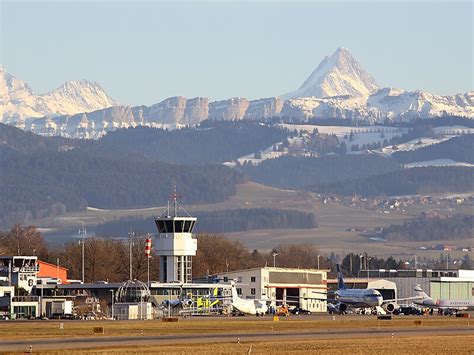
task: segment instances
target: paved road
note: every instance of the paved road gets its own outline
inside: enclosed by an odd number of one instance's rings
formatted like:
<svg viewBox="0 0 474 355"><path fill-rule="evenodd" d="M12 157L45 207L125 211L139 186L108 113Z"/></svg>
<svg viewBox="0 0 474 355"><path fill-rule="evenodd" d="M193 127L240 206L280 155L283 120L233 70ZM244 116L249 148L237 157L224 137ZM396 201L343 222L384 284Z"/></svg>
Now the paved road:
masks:
<svg viewBox="0 0 474 355"><path fill-rule="evenodd" d="M31 344L33 351L45 350L78 349L119 346L149 345L222 342L236 342L240 338L240 342L251 341L270 341L314 339L349 338L379 337L384 336L388 337L417 336L428 335L432 336L449 335L474 335L474 327L441 327L437 328L431 327L409 328L394 328L390 329L384 328L350 329L332 329L312 331L286 332L277 331L273 332L264 331L260 333L254 332L245 334L241 333L207 334L174 335L152 336L148 335L140 336L104 336L73 338L52 338L22 339L0 340L0 352L13 351L28 351Z"/></svg>

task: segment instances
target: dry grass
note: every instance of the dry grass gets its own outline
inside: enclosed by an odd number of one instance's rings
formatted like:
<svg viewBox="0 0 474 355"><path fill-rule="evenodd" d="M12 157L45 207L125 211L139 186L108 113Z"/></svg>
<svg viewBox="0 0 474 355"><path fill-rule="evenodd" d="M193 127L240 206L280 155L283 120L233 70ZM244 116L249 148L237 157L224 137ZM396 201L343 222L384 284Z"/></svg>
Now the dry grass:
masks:
<svg viewBox="0 0 474 355"><path fill-rule="evenodd" d="M201 334L246 333L272 331L286 333L291 332L327 329L372 329L383 328L404 329L416 327L414 320L423 319L423 327L459 327L466 326L469 319L438 317L428 318L398 317L389 321L381 321L373 317L351 317L339 316L334 320L327 315L317 319L305 317L291 317L275 322L269 317L258 320L251 318L240 319L214 318L189 318L185 320L181 320L177 323L163 323L157 320L153 321L63 321L64 329L59 329L59 321L25 322L18 322L12 321L0 323L0 339L6 339L64 337L70 338L75 337L93 336L93 327L100 326L104 327L106 336L172 335Z"/></svg>
<svg viewBox="0 0 474 355"><path fill-rule="evenodd" d="M189 354L192 350L192 354L265 354L274 353L297 354L303 353L338 354L350 352L352 354L414 354L418 355L429 354L472 354L474 350L474 335L469 336L424 336L391 338L389 337L365 338L324 339L297 341L250 342L232 343L189 344L171 345L113 347L67 351L76 354L119 354L123 353L158 354ZM50 354L64 353L65 349L58 352L44 352Z"/></svg>

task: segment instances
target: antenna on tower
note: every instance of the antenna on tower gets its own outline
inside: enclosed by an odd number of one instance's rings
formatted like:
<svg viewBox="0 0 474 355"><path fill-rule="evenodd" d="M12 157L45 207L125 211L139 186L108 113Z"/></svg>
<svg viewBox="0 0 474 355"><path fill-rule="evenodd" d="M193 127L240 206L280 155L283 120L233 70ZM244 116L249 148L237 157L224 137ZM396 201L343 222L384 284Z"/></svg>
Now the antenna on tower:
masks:
<svg viewBox="0 0 474 355"><path fill-rule="evenodd" d="M166 211L162 213L159 217L164 217L166 213L167 218L168 217L178 217L178 211L180 210L184 212L188 217L191 217L190 213L182 206L179 204L178 199L182 197L182 195L177 194L177 190L176 185L174 185L172 193L168 201ZM173 215L171 215L171 210L173 210Z"/></svg>

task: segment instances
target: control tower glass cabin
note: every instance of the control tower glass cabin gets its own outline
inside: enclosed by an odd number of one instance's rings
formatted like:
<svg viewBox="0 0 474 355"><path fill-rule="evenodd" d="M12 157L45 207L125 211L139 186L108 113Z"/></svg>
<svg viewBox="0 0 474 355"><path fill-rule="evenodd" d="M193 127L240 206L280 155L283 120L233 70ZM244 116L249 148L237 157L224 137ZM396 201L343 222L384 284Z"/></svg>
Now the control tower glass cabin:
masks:
<svg viewBox="0 0 474 355"><path fill-rule="evenodd" d="M172 203L165 212L159 217L154 220L158 230L158 235L155 245L156 254L160 259L160 282L169 282L192 283L192 257L196 255L197 245L197 240L192 237L192 232L197 219L196 217L192 217L177 203L176 194L174 194ZM178 216L178 210L183 210L189 216Z"/></svg>

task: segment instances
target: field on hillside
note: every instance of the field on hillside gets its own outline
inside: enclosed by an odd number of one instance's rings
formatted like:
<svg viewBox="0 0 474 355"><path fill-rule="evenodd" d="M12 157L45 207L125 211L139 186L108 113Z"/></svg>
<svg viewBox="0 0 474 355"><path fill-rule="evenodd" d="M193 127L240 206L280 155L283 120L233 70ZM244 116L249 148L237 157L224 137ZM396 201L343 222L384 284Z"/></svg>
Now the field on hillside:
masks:
<svg viewBox="0 0 474 355"><path fill-rule="evenodd" d="M456 210L416 204L408 207L405 212L393 211L387 214L359 207L350 207L331 201L324 203L316 199L311 193L278 189L250 182L238 186L236 195L224 202L216 204L186 205L185 197L182 202L188 212L247 208L266 207L270 208L293 209L315 213L319 228L306 230L288 229L256 230L226 234L230 238L240 240L252 249L268 250L281 243L298 243L307 242L317 245L323 253L341 253L366 251L378 255L392 255L402 257L411 257L416 247L423 245L423 243L398 242L386 243L373 241L353 229L367 229L394 224L399 224L428 210L435 208L442 212L473 214L472 210L467 206L462 205L456 206ZM166 209L165 205L155 208L124 210L103 210L91 208L83 212L70 213L52 218L48 218L31 222L41 228L48 240L58 242L63 242L72 238L78 237L78 231L83 221L89 230L89 235L93 235L94 225L122 217L130 216L145 217L158 216ZM464 240L449 244L462 245L472 244L474 240ZM416 253L420 256L430 251L421 251Z"/></svg>

